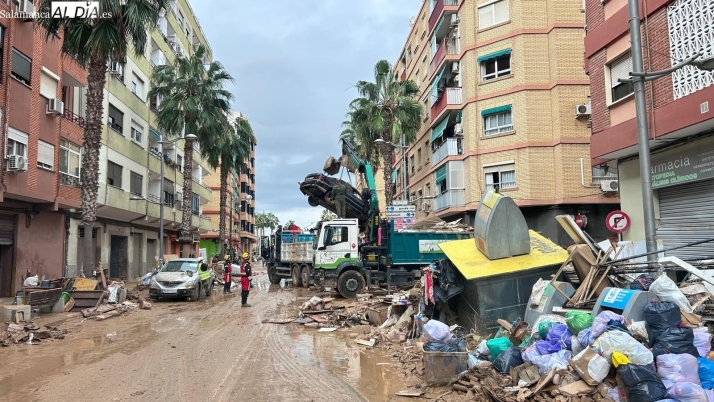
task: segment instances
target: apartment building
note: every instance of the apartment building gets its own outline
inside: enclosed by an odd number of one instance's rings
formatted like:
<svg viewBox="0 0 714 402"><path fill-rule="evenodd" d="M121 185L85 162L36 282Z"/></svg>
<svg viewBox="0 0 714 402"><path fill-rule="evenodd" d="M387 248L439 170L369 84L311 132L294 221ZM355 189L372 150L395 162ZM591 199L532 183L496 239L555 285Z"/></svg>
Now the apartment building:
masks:
<svg viewBox="0 0 714 402"><path fill-rule="evenodd" d="M711 207L714 203L714 177L711 160L714 153L714 115L710 108L714 95L714 74L690 65L652 82L646 83L647 117L649 131L657 240L666 248L714 238L714 231L711 225ZM591 82L592 114L591 164L619 172L619 190L622 208L631 218L631 227L621 235L626 240L642 244L645 239L633 89L630 84L618 82L620 78L628 78L632 69L627 0L587 0L587 35L585 39L585 50ZM701 52L703 58L714 56L714 4L710 1L688 0L661 1L645 0L640 5L644 65L645 71L657 71L669 68ZM684 258L702 258L714 254L714 247L710 242L701 245L673 251L668 254Z"/></svg>
<svg viewBox="0 0 714 402"><path fill-rule="evenodd" d="M460 218L471 223L483 192L497 186L501 192L513 198L521 208L530 227L558 243L566 245L569 241L554 219L558 214L583 215L587 218L586 230L596 239L610 236L605 227L605 216L618 206L617 192L602 192L600 183L607 174L588 165L590 136L589 123L589 81L583 67L585 13L583 3L566 0L547 0L524 2L509 0L426 0L412 22L412 28L395 68L395 76L402 80L409 79L420 85L425 113L423 125L416 140L407 151L407 186L411 201L416 204L419 218L434 216L447 220ZM397 152L394 177L398 197L403 193L402 156Z"/></svg>
<svg viewBox="0 0 714 402"><path fill-rule="evenodd" d="M155 66L172 63L177 55L190 55L197 44L209 45L187 0L174 0L152 34L145 54L136 56L131 50L126 60L110 61L104 96L104 121L100 162L98 219L91 234L84 233L79 216L73 216L69 225L68 273L73 276L81 268L83 260L82 250L79 246L84 236L91 235L96 243L96 261L101 261L103 267L108 267L110 277L131 279L141 276L157 264L159 257L159 227L160 209L163 208L164 230L164 254L185 257L198 256L200 235L212 229L211 218L203 214L203 208L212 198L213 190L203 181L212 171L195 143L191 175L193 179L191 205L192 217L191 226L194 242L189 255L182 255L182 245L178 241L182 218L183 154L184 140L163 144L163 154L159 140L170 141L177 138L164 137L156 125L156 110L162 100L148 98L151 75ZM163 190L161 195L161 163L164 167Z"/></svg>
<svg viewBox="0 0 714 402"><path fill-rule="evenodd" d="M258 239L255 224L255 149L258 140L251 145L251 152L250 157L239 171L233 170L229 173L228 183L227 220L226 226L227 234L226 245L241 252L251 252ZM212 229L201 235L200 248L205 249L206 255L210 257L221 251L219 240L220 208L220 167L206 178L206 183L213 191L214 197L204 208L204 214L211 217ZM233 121L237 118L248 119L236 110L229 117L229 121Z"/></svg>
<svg viewBox="0 0 714 402"><path fill-rule="evenodd" d="M65 269L67 211L80 206L80 192L76 186L83 135L83 118L72 111L78 109L77 93L86 85L86 72L75 60L61 54L61 37L46 43L44 31L34 28L32 20L0 18L0 119L4 157L0 169L0 297L14 296L28 272L49 278L62 277ZM0 9L5 15L19 6L13 2L0 2Z"/></svg>

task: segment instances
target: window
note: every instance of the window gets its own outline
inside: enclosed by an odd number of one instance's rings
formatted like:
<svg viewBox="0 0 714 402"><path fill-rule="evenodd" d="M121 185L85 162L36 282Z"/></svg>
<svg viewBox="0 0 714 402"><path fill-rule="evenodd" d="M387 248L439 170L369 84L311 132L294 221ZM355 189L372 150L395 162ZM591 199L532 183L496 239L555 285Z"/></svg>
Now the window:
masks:
<svg viewBox="0 0 714 402"><path fill-rule="evenodd" d="M140 145L142 144L143 131L143 127L138 124L132 120L131 125L131 140L136 143Z"/></svg>
<svg viewBox="0 0 714 402"><path fill-rule="evenodd" d="M500 165L496 166L484 167L485 181L485 190L487 191L493 189L497 186L501 189L516 188L515 165L513 162L508 164Z"/></svg>
<svg viewBox="0 0 714 402"><path fill-rule="evenodd" d="M119 132L123 134L123 120L124 114L116 108L111 104L109 104L108 113L108 126Z"/></svg>
<svg viewBox="0 0 714 402"><path fill-rule="evenodd" d="M175 196L174 193L169 191L170 190L165 190L164 193L164 203L166 206L173 207L174 205Z"/></svg>
<svg viewBox="0 0 714 402"><path fill-rule="evenodd" d="M178 12L178 18L177 16L178 23L180 27L183 27L184 16L182 12L179 9Z"/></svg>
<svg viewBox="0 0 714 402"><path fill-rule="evenodd" d="M110 161L108 161L107 176L107 183L112 186L120 188L122 187L122 166L121 166Z"/></svg>
<svg viewBox="0 0 714 402"><path fill-rule="evenodd" d="M512 113L511 110L508 110L500 112L484 115L484 136L494 135L507 132L513 131Z"/></svg>
<svg viewBox="0 0 714 402"><path fill-rule="evenodd" d="M416 193L414 192L413 191L410 195L410 202L414 202L416 199Z"/></svg>
<svg viewBox="0 0 714 402"><path fill-rule="evenodd" d="M37 167L49 170L54 170L54 145L42 141L38 141L38 146Z"/></svg>
<svg viewBox="0 0 714 402"><path fill-rule="evenodd" d="M31 85L31 69L32 63L31 59L26 56L17 50L13 48L13 54L11 74L12 76L27 85Z"/></svg>
<svg viewBox="0 0 714 402"><path fill-rule="evenodd" d="M60 139L60 172L67 175L77 178L80 178L81 160L81 148L77 145L70 142L64 139Z"/></svg>
<svg viewBox="0 0 714 402"><path fill-rule="evenodd" d="M421 77L419 73L419 70L417 70L414 75L415 79L415 82L417 86L421 86Z"/></svg>
<svg viewBox="0 0 714 402"><path fill-rule="evenodd" d="M178 167L176 170L181 173L183 172L183 158L182 156L177 154L176 158L176 162L178 166Z"/></svg>
<svg viewBox="0 0 714 402"><path fill-rule="evenodd" d="M417 152L417 158L418 164L421 168L422 160L422 151L420 147Z"/></svg>
<svg viewBox="0 0 714 402"><path fill-rule="evenodd" d="M132 73L132 78L131 89L132 91L135 95L143 100L144 86L144 81L139 78L136 74Z"/></svg>
<svg viewBox="0 0 714 402"><path fill-rule="evenodd" d="M430 184L426 184L425 196L428 197L432 196L431 195L431 188Z"/></svg>
<svg viewBox="0 0 714 402"><path fill-rule="evenodd" d="M15 155L27 157L27 153L28 135L18 130L14 129L10 126L8 134L7 156Z"/></svg>
<svg viewBox="0 0 714 402"><path fill-rule="evenodd" d="M194 194L192 195L191 204L191 208L192 214L197 215L201 214L200 213L200 199L198 195Z"/></svg>
<svg viewBox="0 0 714 402"><path fill-rule="evenodd" d="M481 62L481 68L482 80L485 81L500 77L511 74L511 67L510 63L511 57L510 53L508 54L485 60Z"/></svg>
<svg viewBox="0 0 714 402"><path fill-rule="evenodd" d="M413 154L410 158L411 172L412 176L415 172L415 158Z"/></svg>
<svg viewBox="0 0 714 402"><path fill-rule="evenodd" d="M632 70L632 64L631 53L629 50L627 53L619 57L609 64L611 88L611 102L615 102L626 97L634 92L633 85L627 82L622 83L617 80L622 79L629 79L630 73Z"/></svg>
<svg viewBox="0 0 714 402"><path fill-rule="evenodd" d="M43 67L41 72L40 91L40 95L48 99L55 98L57 97L57 90L59 78L49 70Z"/></svg>
<svg viewBox="0 0 714 402"><path fill-rule="evenodd" d="M130 171L130 192L137 195L141 196L143 193L143 176L140 175L132 171L131 173Z"/></svg>
<svg viewBox="0 0 714 402"><path fill-rule="evenodd" d="M483 29L508 21L509 17L509 5L508 0L499 0L478 8L479 14L479 29Z"/></svg>
<svg viewBox="0 0 714 402"><path fill-rule="evenodd" d="M409 64L411 62L412 58L412 49L411 44L408 48L407 57L407 64Z"/></svg>
<svg viewBox="0 0 714 402"><path fill-rule="evenodd" d="M417 200L422 199L423 199L423 192L420 188L417 193Z"/></svg>

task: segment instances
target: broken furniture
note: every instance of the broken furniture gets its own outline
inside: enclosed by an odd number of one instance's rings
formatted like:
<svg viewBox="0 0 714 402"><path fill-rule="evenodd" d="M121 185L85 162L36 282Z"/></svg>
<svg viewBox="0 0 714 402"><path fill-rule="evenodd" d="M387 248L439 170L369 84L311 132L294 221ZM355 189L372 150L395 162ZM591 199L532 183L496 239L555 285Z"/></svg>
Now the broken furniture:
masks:
<svg viewBox="0 0 714 402"><path fill-rule="evenodd" d="M48 307L51 307L52 312L63 312L64 308L64 302L61 298L61 294L65 291L61 288L44 288L32 287L32 288L23 288L23 304L31 306L34 309L40 309Z"/></svg>
<svg viewBox="0 0 714 402"><path fill-rule="evenodd" d="M90 308L97 306L98 301L102 296L105 292L102 290L97 290L83 291L75 290L69 293L75 303L74 307L70 310L71 312L82 311L83 309Z"/></svg>
<svg viewBox="0 0 714 402"><path fill-rule="evenodd" d="M461 373L468 369L468 364L469 352L434 352L422 350L422 355L424 371L424 379L429 386L436 385L442 385L450 382Z"/></svg>

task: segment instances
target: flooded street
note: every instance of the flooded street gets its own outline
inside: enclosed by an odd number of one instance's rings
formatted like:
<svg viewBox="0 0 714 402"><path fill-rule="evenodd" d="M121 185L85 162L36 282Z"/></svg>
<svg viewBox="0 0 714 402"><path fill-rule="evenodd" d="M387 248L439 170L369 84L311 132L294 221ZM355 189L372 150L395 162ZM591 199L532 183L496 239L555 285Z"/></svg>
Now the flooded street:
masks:
<svg viewBox="0 0 714 402"><path fill-rule="evenodd" d="M98 322L74 318L61 325L70 331L66 339L33 345L20 345L0 349L3 370L0 374L0 401L311 401L397 401L393 394L405 388L403 382L394 370L391 357L378 350L368 350L353 343L346 332L319 333L315 330L292 324L260 324L265 319L290 317L296 315L295 305L307 299L309 294L305 289L270 287L264 274L249 298L253 308L240 308L240 293L226 296L217 291L207 302L157 302L152 310L137 311L129 315Z"/></svg>

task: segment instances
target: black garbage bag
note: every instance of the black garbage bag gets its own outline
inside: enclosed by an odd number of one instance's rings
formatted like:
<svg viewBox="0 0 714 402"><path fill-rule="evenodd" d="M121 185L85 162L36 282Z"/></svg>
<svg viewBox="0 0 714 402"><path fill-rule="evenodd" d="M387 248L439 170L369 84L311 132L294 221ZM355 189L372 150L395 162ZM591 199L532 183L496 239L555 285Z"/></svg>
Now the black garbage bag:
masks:
<svg viewBox="0 0 714 402"><path fill-rule="evenodd" d="M640 274L629 286L630 289L637 290L648 291L652 283L654 282L655 278L649 274Z"/></svg>
<svg viewBox="0 0 714 402"><path fill-rule="evenodd" d="M633 336L632 334L627 328L624 324L617 320L610 320L606 329L606 332L613 331L619 331L624 332L631 336Z"/></svg>
<svg viewBox="0 0 714 402"><path fill-rule="evenodd" d="M424 351L435 352L448 352L446 353L455 352L466 352L466 344L464 340L460 339L456 339L451 343L446 343L438 341L428 341L424 346Z"/></svg>
<svg viewBox="0 0 714 402"><path fill-rule="evenodd" d="M681 354L685 353L693 355L695 357L700 357L697 349L694 345L694 336L692 328L668 328L660 334L652 348L653 357L656 359L659 355L668 353L675 354Z"/></svg>
<svg viewBox="0 0 714 402"><path fill-rule="evenodd" d="M673 302L665 301L663 302L648 302L643 309L647 332L648 334L649 346L652 347L657 339L663 331L669 328L677 328L681 323L681 312L679 307Z"/></svg>
<svg viewBox="0 0 714 402"><path fill-rule="evenodd" d="M645 365L625 364L617 367L617 372L621 377L624 384L628 402L646 402L662 400L666 398L667 391L652 365Z"/></svg>
<svg viewBox="0 0 714 402"><path fill-rule="evenodd" d="M521 349L516 346L511 346L497 356L497 358L493 361L493 365L494 369L503 374L509 374L512 367L516 367L524 364L521 354Z"/></svg>

